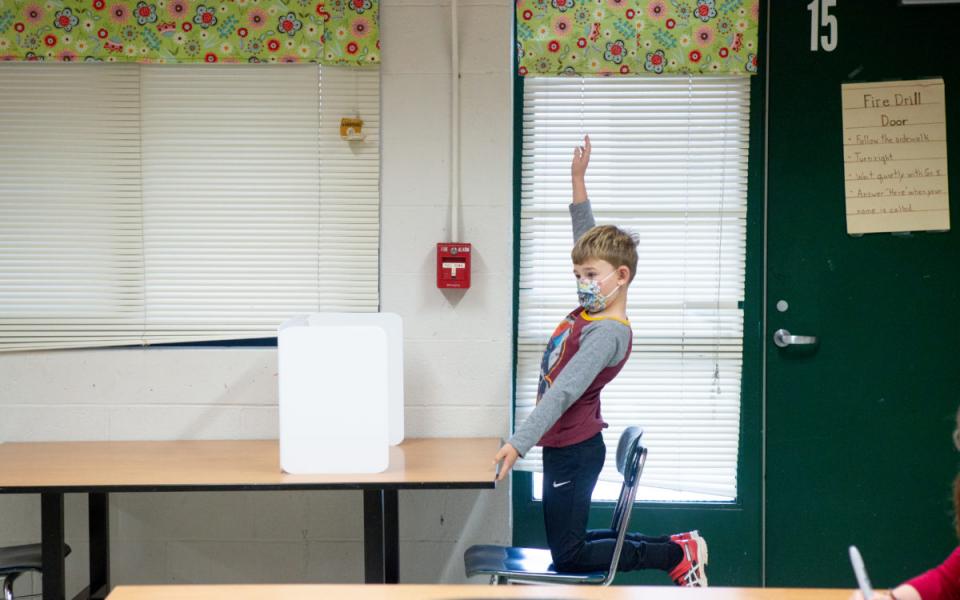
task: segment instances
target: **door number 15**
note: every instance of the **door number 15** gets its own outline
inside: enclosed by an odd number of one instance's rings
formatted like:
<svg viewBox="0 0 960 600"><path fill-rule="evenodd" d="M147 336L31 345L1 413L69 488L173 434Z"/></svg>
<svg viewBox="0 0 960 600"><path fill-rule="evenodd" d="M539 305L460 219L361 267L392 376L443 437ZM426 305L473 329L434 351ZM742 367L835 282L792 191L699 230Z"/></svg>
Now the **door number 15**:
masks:
<svg viewBox="0 0 960 600"><path fill-rule="evenodd" d="M815 52L821 49L830 53L836 48L838 40L838 22L836 16L828 14L829 9L836 6L837 0L812 0L806 7L811 13L810 46L810 51ZM827 29L827 35L820 35L823 28Z"/></svg>

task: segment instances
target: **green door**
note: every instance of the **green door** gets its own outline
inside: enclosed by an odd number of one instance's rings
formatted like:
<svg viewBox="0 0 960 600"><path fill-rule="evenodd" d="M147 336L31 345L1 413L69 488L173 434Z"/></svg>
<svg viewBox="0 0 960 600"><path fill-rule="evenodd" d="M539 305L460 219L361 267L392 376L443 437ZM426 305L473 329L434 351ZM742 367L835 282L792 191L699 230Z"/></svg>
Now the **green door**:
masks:
<svg viewBox="0 0 960 600"><path fill-rule="evenodd" d="M949 174L960 178L960 69L955 41L960 5L904 7L896 0L777 0L770 2L767 197L766 396L765 581L768 586L855 586L846 547L855 542L860 548L875 586L890 586L941 561L958 542L952 533L950 487L959 459L950 440L954 414L960 401L960 240L957 233L868 234L857 238L846 233L840 84L942 77L945 83ZM816 345L779 348L772 341L777 329L819 338Z"/></svg>

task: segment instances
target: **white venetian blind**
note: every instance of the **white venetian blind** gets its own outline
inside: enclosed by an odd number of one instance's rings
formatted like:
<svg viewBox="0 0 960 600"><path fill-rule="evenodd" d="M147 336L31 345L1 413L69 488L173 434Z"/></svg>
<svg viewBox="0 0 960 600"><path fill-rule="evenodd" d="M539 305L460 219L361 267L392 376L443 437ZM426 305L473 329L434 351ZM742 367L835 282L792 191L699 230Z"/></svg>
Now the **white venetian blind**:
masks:
<svg viewBox="0 0 960 600"><path fill-rule="evenodd" d="M320 142L321 170L324 174L320 189L320 225L319 248L321 259L319 270L319 302L326 310L359 311L377 311L379 306L379 299L380 103L379 72L338 67L322 66ZM339 134L340 118L361 116L366 137L363 142L343 142Z"/></svg>
<svg viewBox="0 0 960 600"><path fill-rule="evenodd" d="M376 311L378 303L377 280L379 181L379 73L303 65L176 65L17 65L0 68L0 248L0 350L133 344L275 336L276 325L291 315L320 310ZM340 117L362 116L368 136L365 142L346 142L339 138ZM330 281L332 271L356 264L361 275L349 287Z"/></svg>
<svg viewBox="0 0 960 600"><path fill-rule="evenodd" d="M588 132L594 145L586 183L598 224L616 224L639 235L637 275L629 289L628 315L634 330L633 354L621 373L602 393L603 416L610 426L605 432L608 455L602 479L619 480L614 459L617 439L625 426L642 425L649 453L642 484L659 490L656 499L689 499L691 495L735 499L739 436L745 258L749 100L749 77L685 77L646 78L528 78L524 81L520 284L516 423L520 423L534 407L542 351L555 326L577 303L570 255L572 237L569 213L571 152ZM522 461L521 468L540 471L539 447Z"/></svg>
<svg viewBox="0 0 960 600"><path fill-rule="evenodd" d="M6 349L53 348L124 343L141 334L143 317L142 211L140 169L140 117L138 67L134 65L41 65L30 63L4 63L0 65L0 337L0 347Z"/></svg>

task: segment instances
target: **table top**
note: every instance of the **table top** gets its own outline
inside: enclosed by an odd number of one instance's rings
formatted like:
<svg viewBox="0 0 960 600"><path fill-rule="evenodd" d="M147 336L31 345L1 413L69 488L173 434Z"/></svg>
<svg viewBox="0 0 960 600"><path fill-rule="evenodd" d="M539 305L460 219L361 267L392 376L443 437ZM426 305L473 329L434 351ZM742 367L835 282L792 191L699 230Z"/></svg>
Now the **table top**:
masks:
<svg viewBox="0 0 960 600"><path fill-rule="evenodd" d="M843 589L739 588L681 588L666 586L614 586L608 587L586 586L543 586L521 585L493 587L482 585L350 585L312 584L308 585L180 585L158 586L119 586L108 596L108 600L257 600L264 598L280 600L334 600L338 599L361 600L491 600L495 598L527 598L547 600L683 600L846 600L853 590Z"/></svg>
<svg viewBox="0 0 960 600"><path fill-rule="evenodd" d="M294 475L281 472L278 440L129 441L125 442L44 442L0 443L0 493L148 491L205 491L292 489L409 489L440 488L493 488L495 472L493 458L502 442L497 438L414 438L390 448L389 468L383 473Z"/></svg>

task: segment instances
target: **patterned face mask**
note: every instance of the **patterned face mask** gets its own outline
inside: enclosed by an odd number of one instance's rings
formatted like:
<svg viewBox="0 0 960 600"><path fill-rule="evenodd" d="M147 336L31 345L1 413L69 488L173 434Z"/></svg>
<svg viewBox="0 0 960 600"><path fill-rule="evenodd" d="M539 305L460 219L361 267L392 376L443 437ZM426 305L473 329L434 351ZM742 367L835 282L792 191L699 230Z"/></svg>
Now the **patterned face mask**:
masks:
<svg viewBox="0 0 960 600"><path fill-rule="evenodd" d="M609 294L605 296L601 294L601 284L616 272L616 269L599 281L578 279L578 296L579 304L589 313L594 313L602 311L606 308L608 300L612 298L617 292L622 285L619 285Z"/></svg>

